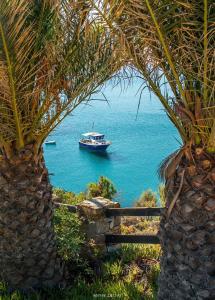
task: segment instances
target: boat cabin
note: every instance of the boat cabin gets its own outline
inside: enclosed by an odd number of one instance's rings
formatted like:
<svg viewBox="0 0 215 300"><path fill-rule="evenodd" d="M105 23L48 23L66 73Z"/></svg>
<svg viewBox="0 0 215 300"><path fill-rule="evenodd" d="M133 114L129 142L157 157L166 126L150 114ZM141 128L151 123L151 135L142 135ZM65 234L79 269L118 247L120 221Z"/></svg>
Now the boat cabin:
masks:
<svg viewBox="0 0 215 300"><path fill-rule="evenodd" d="M104 140L104 134L102 134L95 132L91 132L87 133L81 135L88 139L96 141L100 141Z"/></svg>

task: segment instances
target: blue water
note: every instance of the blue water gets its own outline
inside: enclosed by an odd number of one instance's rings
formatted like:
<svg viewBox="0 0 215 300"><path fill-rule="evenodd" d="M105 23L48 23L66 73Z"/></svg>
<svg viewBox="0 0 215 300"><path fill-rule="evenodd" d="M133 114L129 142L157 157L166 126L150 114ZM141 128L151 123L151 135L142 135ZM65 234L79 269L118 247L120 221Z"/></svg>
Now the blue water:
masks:
<svg viewBox="0 0 215 300"><path fill-rule="evenodd" d="M49 138L57 141L56 146L44 145L46 163L50 173L55 173L51 177L51 181L54 186L63 188L70 191L79 192L86 189L86 185L90 182L97 181L99 176L104 175L111 179L117 187L118 193L118 199L122 206L131 206L141 193L147 189L157 190L159 183L157 171L160 162L169 154L179 147L177 132L168 119L155 95L151 97L147 89L143 93L137 119L136 117L139 98L137 94L139 82L136 82L125 90L123 90L118 86L113 89L110 83L103 90L109 102L94 100L90 105L81 105L72 115L67 118ZM107 139L111 140L112 144L108 149L106 156L102 156L79 149L78 143L81 133L91 131L94 122L94 131L98 131L104 133ZM101 99L101 94L96 97Z"/></svg>

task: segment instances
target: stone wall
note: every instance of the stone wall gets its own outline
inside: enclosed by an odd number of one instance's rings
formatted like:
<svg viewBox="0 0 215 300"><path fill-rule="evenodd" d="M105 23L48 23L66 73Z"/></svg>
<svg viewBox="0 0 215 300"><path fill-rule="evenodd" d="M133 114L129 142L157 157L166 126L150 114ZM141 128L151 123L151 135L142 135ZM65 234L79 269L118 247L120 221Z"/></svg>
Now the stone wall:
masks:
<svg viewBox="0 0 215 300"><path fill-rule="evenodd" d="M83 232L85 233L87 242L91 242L99 248L102 253L115 249L118 245L112 246L107 248L105 241L105 234L109 233L120 234L120 224L121 220L120 217L106 217L105 213L106 209L111 208L116 208L120 207L119 203L111 201L111 200L100 197L97 197L90 200L86 200L79 204L77 210L79 215L82 220L83 224Z"/></svg>

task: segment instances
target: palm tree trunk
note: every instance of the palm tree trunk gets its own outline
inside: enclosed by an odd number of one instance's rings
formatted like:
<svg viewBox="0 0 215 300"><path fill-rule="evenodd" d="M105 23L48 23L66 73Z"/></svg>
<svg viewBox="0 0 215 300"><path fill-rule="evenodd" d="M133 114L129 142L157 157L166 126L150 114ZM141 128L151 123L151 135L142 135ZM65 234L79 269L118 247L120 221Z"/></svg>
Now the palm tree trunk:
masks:
<svg viewBox="0 0 215 300"><path fill-rule="evenodd" d="M16 155L9 159L3 156L0 162L0 256L1 276L11 289L27 289L47 286L52 287L63 283L64 267L60 259L57 254L52 221L53 210L52 195L52 188L49 182L48 173L44 163L42 149L36 157L33 151L33 147L29 146Z"/></svg>
<svg viewBox="0 0 215 300"><path fill-rule="evenodd" d="M181 184L182 189L169 217L166 209L162 217L160 227L160 236L162 249L161 270L159 281L159 288L158 299L162 300L175 299L179 300L194 299L215 299L215 155L206 153L200 148L193 149L192 159L183 158L173 178L168 180L166 184L166 198L167 202L166 207L170 205Z"/></svg>

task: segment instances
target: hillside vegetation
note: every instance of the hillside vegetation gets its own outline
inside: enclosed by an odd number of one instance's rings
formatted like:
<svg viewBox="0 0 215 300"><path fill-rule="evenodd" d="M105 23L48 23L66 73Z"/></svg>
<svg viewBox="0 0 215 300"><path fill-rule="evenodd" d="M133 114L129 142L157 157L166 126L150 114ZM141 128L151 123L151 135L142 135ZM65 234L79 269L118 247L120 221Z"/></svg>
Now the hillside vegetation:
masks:
<svg viewBox="0 0 215 300"><path fill-rule="evenodd" d="M145 299L156 300L157 286L157 279L159 272L160 245L154 245L124 244L115 252L109 253L105 256L101 256L97 250L95 245L91 245L93 254L89 257L84 254L83 249L86 245L84 235L81 231L81 221L76 214L70 213L64 208L55 209L54 222L59 255L60 254L66 262L68 270L67 287L62 289L34 291L29 295L15 291L11 293L8 292L5 284L1 283L0 286L1 300L7 300L11 299L18 300L44 300L48 299L53 300L67 300L111 299ZM122 233L139 233L145 231L153 233L157 230L158 220L153 221L142 218L123 218L121 228ZM61 189L55 189L53 198L64 203L76 205L84 199L86 195L90 195L90 188L93 187L93 191L98 190L96 185L100 186L101 180L97 183L88 184L88 188L85 192L78 194L64 191ZM104 184L107 195L111 190L116 194L115 189L108 179L101 179ZM146 205L152 192L145 192L140 198L140 204ZM110 190L106 188L110 185Z"/></svg>

